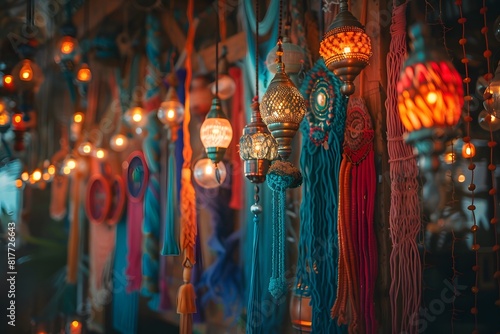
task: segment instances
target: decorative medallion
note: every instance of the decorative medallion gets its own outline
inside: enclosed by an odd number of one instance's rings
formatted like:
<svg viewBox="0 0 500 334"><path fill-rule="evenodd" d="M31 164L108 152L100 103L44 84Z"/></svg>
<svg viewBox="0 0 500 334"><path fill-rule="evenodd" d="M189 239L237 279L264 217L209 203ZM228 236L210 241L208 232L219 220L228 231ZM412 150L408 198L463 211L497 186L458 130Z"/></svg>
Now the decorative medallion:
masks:
<svg viewBox="0 0 500 334"><path fill-rule="evenodd" d="M113 225L117 223L120 219L122 215L126 200L126 190L125 183L121 175L114 175L110 181L111 203L109 211L107 217L107 223Z"/></svg>
<svg viewBox="0 0 500 334"><path fill-rule="evenodd" d="M135 151L130 154L128 161L128 166L125 171L126 186L128 196L131 202L141 202L143 198L148 185L149 171L146 163L145 158L143 153L139 151Z"/></svg>
<svg viewBox="0 0 500 334"><path fill-rule="evenodd" d="M111 194L109 185L107 181L102 174L94 174L90 179L87 185L86 200L86 212L88 217L91 222L99 224L104 222L107 218L111 202Z"/></svg>
<svg viewBox="0 0 500 334"><path fill-rule="evenodd" d="M335 118L334 107L334 101L338 94L333 83L339 81L326 67L323 60L321 59L316 62L314 67L308 72L302 84L301 91L305 98L307 111L306 112L306 118L309 123L309 139L317 146L323 145L328 139L328 134L331 128L331 125Z"/></svg>
<svg viewBox="0 0 500 334"><path fill-rule="evenodd" d="M362 98L356 97L358 98L351 98L348 106L345 133L344 148L344 152L352 164L357 165L365 158L372 148L373 144L374 132L372 126L371 117L367 110L364 102Z"/></svg>

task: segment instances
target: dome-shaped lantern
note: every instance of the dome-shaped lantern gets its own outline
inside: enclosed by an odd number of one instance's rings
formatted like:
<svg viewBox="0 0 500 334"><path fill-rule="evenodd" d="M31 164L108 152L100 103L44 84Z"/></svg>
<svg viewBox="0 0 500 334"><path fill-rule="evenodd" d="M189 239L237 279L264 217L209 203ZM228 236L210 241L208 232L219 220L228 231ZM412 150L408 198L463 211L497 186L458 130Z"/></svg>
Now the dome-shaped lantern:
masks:
<svg viewBox="0 0 500 334"><path fill-rule="evenodd" d="M327 67L339 78L343 81L341 92L345 95L350 95L354 93L355 89L353 82L358 75L368 64L372 54L370 37L365 32L364 26L356 19L348 9L348 5L347 0L340 0L340 10L338 14L330 25L321 42L319 51L320 55L324 60Z"/></svg>
<svg viewBox="0 0 500 334"><path fill-rule="evenodd" d="M282 60L283 51L282 46L282 41L279 40L276 54L278 59L276 67L277 71L262 99L261 106L261 112L263 121L267 126L272 135L276 140L278 144L278 152L282 159L287 160L291 153L291 146L292 140L295 135L304 116L306 111L305 102L301 94L285 72L285 66Z"/></svg>
<svg viewBox="0 0 500 334"><path fill-rule="evenodd" d="M223 111L220 100L217 96L213 99L211 108L202 125L200 131L200 138L208 156L212 162L216 164L221 161L232 139L233 131L230 123Z"/></svg>
<svg viewBox="0 0 500 334"><path fill-rule="evenodd" d="M306 58L305 52L303 48L293 43L292 42L289 36L291 27L288 20L285 26L285 32L282 43L283 53L282 60L285 65L287 73L295 84L296 84L295 78L299 73L302 70L304 62ZM276 53L278 48L277 44L268 54L266 60L266 64L268 69L272 74L276 74Z"/></svg>
<svg viewBox="0 0 500 334"><path fill-rule="evenodd" d="M244 160L244 175L253 183L263 183L265 179L270 162L277 158L277 144L275 140L268 131L267 126L263 123L259 108L259 103L257 98L254 98L252 105L252 109L251 122L244 127L243 134L240 139L239 150L241 159Z"/></svg>

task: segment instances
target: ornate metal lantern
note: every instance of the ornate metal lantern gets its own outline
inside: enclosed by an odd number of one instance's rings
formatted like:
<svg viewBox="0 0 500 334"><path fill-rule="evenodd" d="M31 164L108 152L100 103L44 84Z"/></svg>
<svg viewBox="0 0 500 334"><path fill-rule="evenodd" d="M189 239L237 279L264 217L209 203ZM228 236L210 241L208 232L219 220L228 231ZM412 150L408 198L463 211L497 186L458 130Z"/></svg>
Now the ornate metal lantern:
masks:
<svg viewBox="0 0 500 334"><path fill-rule="evenodd" d="M279 39L277 53L277 71L262 99L261 106L261 112L263 121L267 126L272 135L276 140L278 144L278 153L283 160L287 160L291 153L291 144L293 139L306 112L305 102L301 94L285 72L285 66L282 59L283 54L282 41Z"/></svg>
<svg viewBox="0 0 500 334"><path fill-rule="evenodd" d="M350 95L354 93L355 89L353 82L358 75L368 64L372 54L370 37L366 34L363 26L352 14L348 9L348 5L347 0L340 0L340 10L338 14L330 25L321 42L319 52L329 70L330 70L345 83L341 86L341 92L345 95Z"/></svg>
<svg viewBox="0 0 500 334"><path fill-rule="evenodd" d="M277 144L275 140L268 131L266 125L263 123L259 108L259 103L257 98L254 98L252 105L252 109L251 122L244 127L242 136L240 139L240 156L243 161L244 159L244 175L253 183L263 183L265 179L270 162L276 159L278 153Z"/></svg>

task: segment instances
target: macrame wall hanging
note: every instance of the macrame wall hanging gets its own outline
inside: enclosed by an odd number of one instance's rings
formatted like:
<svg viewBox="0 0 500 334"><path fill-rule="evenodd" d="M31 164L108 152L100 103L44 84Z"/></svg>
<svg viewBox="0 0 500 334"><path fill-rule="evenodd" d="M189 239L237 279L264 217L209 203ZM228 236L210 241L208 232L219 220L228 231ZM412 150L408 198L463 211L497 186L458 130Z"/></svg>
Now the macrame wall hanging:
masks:
<svg viewBox="0 0 500 334"><path fill-rule="evenodd" d="M339 324L349 324L349 332L370 333L376 333L377 329L374 308L374 294L378 263L376 238L374 230L374 210L376 190L376 180L373 145L374 132L372 126L371 117L367 110L363 98L351 97L348 104L343 157L340 169L338 226L339 249L337 300L331 310L333 318L337 318Z"/></svg>
<svg viewBox="0 0 500 334"><path fill-rule="evenodd" d="M125 178L127 186L128 203L127 208L127 233L128 255L127 253L128 264L126 272L128 279L127 291L132 292L140 289L142 280L142 229L144 218L144 210L143 206L144 196L147 188L149 177L149 170L144 155L141 151L134 151L129 155L128 162L128 166L125 172Z"/></svg>
<svg viewBox="0 0 500 334"><path fill-rule="evenodd" d="M406 43L406 13L407 2L398 5L398 1L393 1L390 49L387 58L387 73L388 81L386 106L387 114L387 138L390 169L391 191L391 202L389 218L390 234L392 242L392 250L390 256L390 266L391 276L390 295L393 333L417 333L417 322L412 322L414 315L419 313L419 309L421 297L421 264L416 239L421 227L420 212L419 185L418 181L419 173L412 147L404 143L403 138L404 128L400 119L397 104L397 91L396 87L407 52Z"/></svg>
<svg viewBox="0 0 500 334"><path fill-rule="evenodd" d="M341 81L326 68L323 60L319 59L314 66L307 74L301 86L301 91L306 100L307 112L301 127L303 138L300 165L304 175L303 193L300 214L301 219L299 249L295 294L300 298L310 298L312 309L312 331L316 333L342 333L346 329L337 325L330 315L330 310L337 296L338 251L337 214L339 207L338 197L339 191L339 176L346 115L346 100L340 92Z"/></svg>

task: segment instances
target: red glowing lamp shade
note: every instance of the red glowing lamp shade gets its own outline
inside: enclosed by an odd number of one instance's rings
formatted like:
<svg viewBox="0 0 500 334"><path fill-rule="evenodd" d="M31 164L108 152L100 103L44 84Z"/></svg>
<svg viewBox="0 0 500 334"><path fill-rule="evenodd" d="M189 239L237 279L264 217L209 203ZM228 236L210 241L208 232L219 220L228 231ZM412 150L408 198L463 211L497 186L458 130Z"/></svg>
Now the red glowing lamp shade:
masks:
<svg viewBox="0 0 500 334"><path fill-rule="evenodd" d="M414 51L404 66L397 85L399 114L403 124L409 132L432 127L453 127L458 123L464 101L462 84L462 80L459 74L453 66L439 50L425 44L426 27L416 24L410 31L413 41Z"/></svg>

